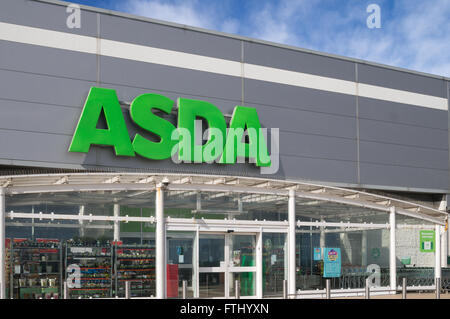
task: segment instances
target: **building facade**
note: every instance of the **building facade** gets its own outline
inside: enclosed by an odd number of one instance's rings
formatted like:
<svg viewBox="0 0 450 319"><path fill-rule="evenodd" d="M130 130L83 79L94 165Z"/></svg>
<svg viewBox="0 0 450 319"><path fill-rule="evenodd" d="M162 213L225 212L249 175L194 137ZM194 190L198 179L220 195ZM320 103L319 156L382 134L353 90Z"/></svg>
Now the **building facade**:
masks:
<svg viewBox="0 0 450 319"><path fill-rule="evenodd" d="M52 0L4 0L0 5L0 230L1 298L100 298L125 296L125 283L130 281L132 297L181 298L184 281L189 298L233 298L237 287L241 297L282 297L285 281L289 297L313 296L312 291L324 288L326 278L332 278L333 293L358 294L369 277L374 290L398 289L401 278L407 278L410 285L432 287L438 277L446 286L448 246L447 223L447 195L449 191L449 105L450 79L301 49L93 8ZM192 142L173 151L172 132L191 134L176 141ZM326 259L337 254L338 274L332 274ZM220 151L208 149L208 145L220 145ZM221 131L221 139L210 138Z"/></svg>

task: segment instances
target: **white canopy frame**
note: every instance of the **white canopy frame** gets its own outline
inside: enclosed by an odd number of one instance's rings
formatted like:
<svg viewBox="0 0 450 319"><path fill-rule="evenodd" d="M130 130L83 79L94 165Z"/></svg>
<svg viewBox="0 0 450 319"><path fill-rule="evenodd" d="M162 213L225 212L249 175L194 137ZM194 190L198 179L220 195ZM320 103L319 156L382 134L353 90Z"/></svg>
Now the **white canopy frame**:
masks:
<svg viewBox="0 0 450 319"><path fill-rule="evenodd" d="M99 220L113 222L115 226L120 222L129 222L133 221L155 223L161 234L157 233L157 298L165 298L164 268L165 230L192 230L207 226L218 230L233 227L240 231L256 229L272 232L288 233L288 267L289 295L295 295L295 227L309 226L324 229L328 227L339 227L343 229L390 229L391 289L396 289L395 274L395 230L397 226L395 219L396 214L407 216L433 224L439 236L443 231L443 226L447 224L448 214L435 208L412 202L356 190L305 182L276 180L259 178L205 175L149 173L71 173L67 174L52 174L5 176L0 178L0 243L5 241L5 219L26 218L37 219L90 221ZM88 192L94 191L135 191L142 195L148 192L156 192L155 209L157 217L102 216L30 213L6 212L6 199L10 196L25 194ZM187 219L164 217L164 202L163 197L165 192L201 192L264 195L269 202L271 197L286 197L288 221L274 222L267 221L219 220ZM358 223L332 223L324 221L316 222L296 220L296 199L342 204L384 212L389 215L389 224ZM1 298L5 297L5 275L4 260L5 252L4 245L0 245L0 275ZM251 196L239 196L239 205L246 200L255 201ZM436 278L440 278L440 264L436 263Z"/></svg>

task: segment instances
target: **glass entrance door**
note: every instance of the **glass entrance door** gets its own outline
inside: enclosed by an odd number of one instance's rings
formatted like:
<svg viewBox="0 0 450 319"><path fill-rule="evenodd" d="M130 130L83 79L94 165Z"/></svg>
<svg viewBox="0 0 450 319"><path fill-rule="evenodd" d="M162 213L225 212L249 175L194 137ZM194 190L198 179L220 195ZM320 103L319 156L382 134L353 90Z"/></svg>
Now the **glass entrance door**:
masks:
<svg viewBox="0 0 450 319"><path fill-rule="evenodd" d="M200 233L199 238L199 298L235 298L235 291L236 281L238 281L240 288L240 296L256 296L256 234L215 233Z"/></svg>

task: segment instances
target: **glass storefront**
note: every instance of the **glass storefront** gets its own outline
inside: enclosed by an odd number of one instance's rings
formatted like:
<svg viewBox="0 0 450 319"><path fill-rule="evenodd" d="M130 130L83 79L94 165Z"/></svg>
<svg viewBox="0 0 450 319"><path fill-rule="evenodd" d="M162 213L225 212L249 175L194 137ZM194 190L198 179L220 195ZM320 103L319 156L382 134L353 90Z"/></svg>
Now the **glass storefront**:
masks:
<svg viewBox="0 0 450 319"><path fill-rule="evenodd" d="M8 195L6 211L11 213L6 219L5 263L6 269L6 297L15 299L64 298L64 283L67 283L67 298L125 298L126 283L130 282L130 297L156 297L156 257L155 191L150 189L131 191L98 191L22 194ZM288 196L225 192L221 191L168 190L164 196L165 235L165 285L167 298L182 298L185 291L187 298L217 298L252 297L279 298L283 296L284 281L288 279ZM374 287L388 287L390 283L390 236L388 214L376 210L331 202L296 198L296 214L295 259L296 290L307 291L325 289L324 254L326 248L340 250L340 275L331 279L332 289L363 289L368 277ZM409 285L433 285L435 256L434 225L415 218L397 215L396 244L397 284L406 277ZM446 278L447 270L443 269L443 285L450 285Z"/></svg>

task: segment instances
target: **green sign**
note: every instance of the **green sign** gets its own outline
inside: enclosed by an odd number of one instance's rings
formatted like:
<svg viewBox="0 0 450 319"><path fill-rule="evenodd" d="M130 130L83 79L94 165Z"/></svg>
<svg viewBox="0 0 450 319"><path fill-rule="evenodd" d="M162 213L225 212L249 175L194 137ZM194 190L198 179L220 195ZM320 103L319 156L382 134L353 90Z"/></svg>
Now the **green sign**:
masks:
<svg viewBox="0 0 450 319"><path fill-rule="evenodd" d="M175 102L164 96L156 94L144 94L137 97L132 101L130 108L130 116L134 124L157 137L156 141L149 139L138 133L131 139L123 115L115 90L103 88L92 87L88 95L68 152L77 152L88 153L91 145L110 146L114 148L115 155L133 157L137 155L153 160L163 160L177 155L179 162L235 164L238 158L244 158L262 167L271 167L271 161L256 109L251 107L235 106L228 129L222 112L214 105L208 102L181 98L177 100L178 112L177 128L170 122L154 113L156 111L168 114L172 112ZM195 122L199 118L208 124L207 141L200 145L195 142L199 140L195 127ZM98 128L98 124L102 111L105 117L107 129Z"/></svg>
<svg viewBox="0 0 450 319"><path fill-rule="evenodd" d="M378 259L380 257L381 253L379 248L372 248L371 253L371 255L374 259Z"/></svg>
<svg viewBox="0 0 450 319"><path fill-rule="evenodd" d="M433 230L421 230L420 233L420 252L434 252L435 250L435 231Z"/></svg>

